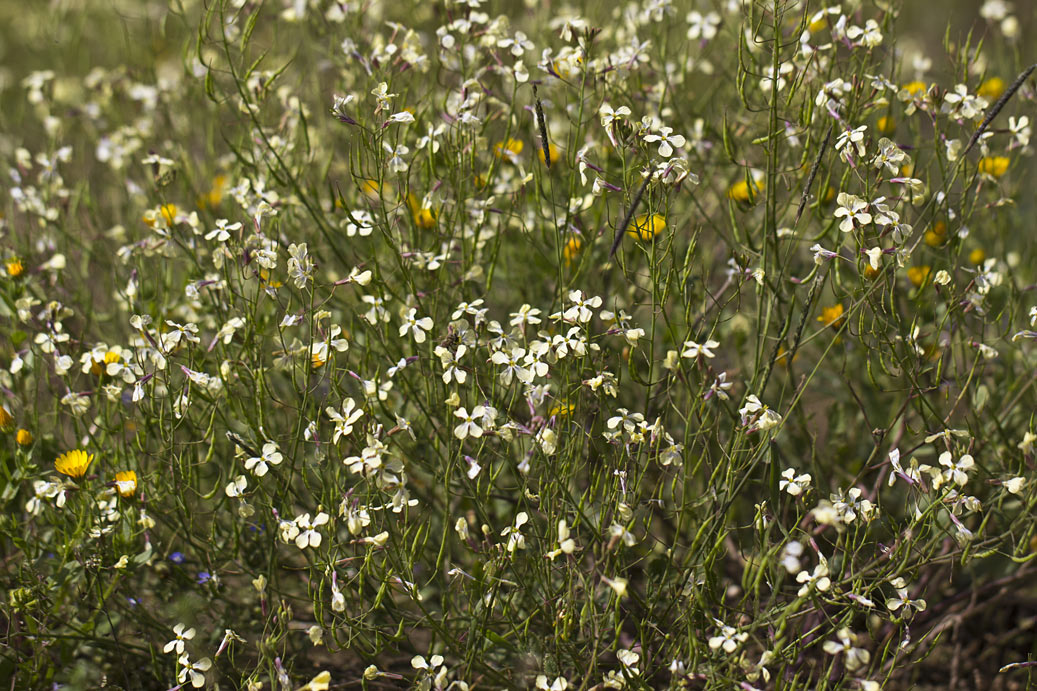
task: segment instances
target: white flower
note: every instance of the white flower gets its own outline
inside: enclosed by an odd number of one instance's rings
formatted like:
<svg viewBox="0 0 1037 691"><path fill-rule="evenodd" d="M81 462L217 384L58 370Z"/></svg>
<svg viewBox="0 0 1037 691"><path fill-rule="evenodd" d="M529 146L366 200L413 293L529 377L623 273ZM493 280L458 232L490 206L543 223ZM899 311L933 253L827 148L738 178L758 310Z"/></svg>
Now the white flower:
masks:
<svg viewBox="0 0 1037 691"><path fill-rule="evenodd" d="M905 582L903 578L898 577L891 580L891 584L894 588L896 592L896 597L887 599L886 606L890 611L894 612L904 607L906 613L910 613L910 610L923 611L927 608L927 602L923 599L913 600L909 598Z"/></svg>
<svg viewBox="0 0 1037 691"><path fill-rule="evenodd" d="M245 462L245 469L251 471L258 477L263 477L268 471L270 465L277 465L281 463L283 459L282 455L279 451L276 443L272 442L266 442L263 447L261 456L248 458Z"/></svg>
<svg viewBox="0 0 1037 691"><path fill-rule="evenodd" d="M696 40L700 38L707 41L715 37L717 33L717 28L720 23L720 16L714 11L709 12L704 15L697 11L692 11L687 15L686 20L689 25L686 37L690 40Z"/></svg>
<svg viewBox="0 0 1037 691"><path fill-rule="evenodd" d="M206 240L215 240L222 243L230 239L231 235L231 231L236 231L242 229L242 224L238 222L232 224L226 219L217 219L215 223L216 227L204 236Z"/></svg>
<svg viewBox="0 0 1037 691"><path fill-rule="evenodd" d="M777 413L770 409L758 399L757 395L751 394L747 396L744 406L739 411L743 425L751 426L750 431L765 431L774 427L781 423L782 417Z"/></svg>
<svg viewBox="0 0 1037 691"><path fill-rule="evenodd" d="M814 253L814 263L819 266L823 264L823 262L841 256L836 252L831 251L824 248L819 244L815 244L809 250Z"/></svg>
<svg viewBox="0 0 1037 691"><path fill-rule="evenodd" d="M855 224L862 226L870 224L872 220L871 214L867 212L868 204L864 199L840 191L837 198L838 208L834 214L836 218L844 217L839 226L840 230L845 233L850 232L854 229Z"/></svg>
<svg viewBox="0 0 1037 691"><path fill-rule="evenodd" d="M722 371L716 378L711 386L709 391L704 395L704 400L707 400L714 395L720 400L729 400L728 390L732 388L733 382L726 381L727 373Z"/></svg>
<svg viewBox="0 0 1037 691"><path fill-rule="evenodd" d="M470 415L465 407L459 407L454 411L454 415L462 420L462 423L458 425L454 428L454 434L459 440L463 440L469 436L476 438L481 437L483 433L483 429L479 426L478 421L481 421L486 410L482 405L474 407Z"/></svg>
<svg viewBox="0 0 1037 691"><path fill-rule="evenodd" d="M887 138L881 138L878 143L879 152L875 156L872 161L872 165L876 168L880 169L884 167L894 176L899 174L900 168L904 162L908 159L907 155L893 142Z"/></svg>
<svg viewBox="0 0 1037 691"><path fill-rule="evenodd" d="M781 473L782 479L779 483L779 490L787 491L792 496L798 496L810 487L813 477L809 474L801 474L797 476L795 468L788 468Z"/></svg>
<svg viewBox="0 0 1037 691"><path fill-rule="evenodd" d="M186 654L179 656L178 662L181 666L181 670L178 674L178 680L180 684L184 684L190 679L191 685L195 688L200 688L205 685L205 679L204 672L211 667L211 660L208 658L203 658L196 662L191 662Z"/></svg>
<svg viewBox="0 0 1037 691"><path fill-rule="evenodd" d="M957 84L954 89L946 94L941 109L941 113L948 114L955 118L976 119L980 116L989 104L984 98L968 94L967 85Z"/></svg>
<svg viewBox="0 0 1037 691"><path fill-rule="evenodd" d="M824 557L819 555L820 560L811 573L805 570L799 572L796 577L797 582L803 584L797 594L800 597L807 595L812 588L820 592L825 592L831 587L831 583L827 561Z"/></svg>
<svg viewBox="0 0 1037 691"><path fill-rule="evenodd" d="M521 327L527 324L534 325L541 323L541 319L537 315L541 314L541 310L532 307L528 304L523 304L518 311L509 315L511 319L508 325Z"/></svg>
<svg viewBox="0 0 1037 691"><path fill-rule="evenodd" d="M964 486L968 480L968 476L967 471L971 469L974 465L974 458L969 454L965 454L956 462L954 462L951 452L945 450L939 457L939 464L946 467L942 472L943 479L946 483L952 481L959 486Z"/></svg>
<svg viewBox="0 0 1037 691"><path fill-rule="evenodd" d="M247 480L245 475L239 475L225 486L225 494L229 497L233 498L242 496L247 486Z"/></svg>
<svg viewBox="0 0 1037 691"><path fill-rule="evenodd" d="M358 235L364 237L371 235L374 228L374 220L368 211L360 210L355 210L348 213L348 221L346 224L346 233L349 238Z"/></svg>
<svg viewBox="0 0 1037 691"><path fill-rule="evenodd" d="M294 538L294 542L299 549L304 549L307 547L319 547L322 541L322 536L317 530L320 526L328 523L330 518L329 515L323 512L319 512L312 520L309 513L302 514L295 519L294 523L299 532Z"/></svg>
<svg viewBox="0 0 1037 691"><path fill-rule="evenodd" d="M710 358L714 358L715 354L712 349L720 346L719 342L709 339L705 343L700 344L690 340L684 342L681 358L696 358L700 357Z"/></svg>
<svg viewBox="0 0 1037 691"><path fill-rule="evenodd" d="M686 142L685 138L681 135L670 135L673 131L671 127L659 127L658 134L648 134L643 137L644 141L651 143L654 142L659 142L658 149L659 155L665 158L669 158L673 153L675 148L679 148L684 146Z"/></svg>
<svg viewBox="0 0 1037 691"><path fill-rule="evenodd" d="M165 653L175 652L178 656L184 653L185 641L193 639L197 631L193 628L185 629L184 623L178 623L173 628L175 638L164 646L163 651Z"/></svg>
<svg viewBox="0 0 1037 691"><path fill-rule="evenodd" d="M585 298L581 290L574 290L569 293L569 300L574 304L562 313L562 319L569 323L576 322L584 323L589 322L593 315L592 308L596 309L601 306L603 300L598 296L593 296L589 298Z"/></svg>
<svg viewBox="0 0 1037 691"><path fill-rule="evenodd" d="M403 337L410 331L415 342L420 344L426 341L426 332L432 329L434 322L430 317L416 318L416 308L410 308L403 318L403 324L399 329L399 336Z"/></svg>
<svg viewBox="0 0 1037 691"><path fill-rule="evenodd" d="M852 26L848 28L845 34L848 39L858 42L867 47L876 47L882 43L883 37L878 24L874 19L868 19L863 29L857 26Z"/></svg>
<svg viewBox="0 0 1037 691"><path fill-rule="evenodd" d="M293 244L289 246L288 251L290 256L287 265L288 272L296 287L302 289L312 278L312 274L314 270L314 265L308 254L307 243Z"/></svg>
<svg viewBox="0 0 1037 691"><path fill-rule="evenodd" d="M467 372L460 365L460 359L464 356L468 349L466 345L462 344L457 347L456 353L442 346L438 346L434 349L434 353L440 358L444 372L442 376L444 383L449 384L452 380L460 384L464 384L467 378Z"/></svg>
<svg viewBox="0 0 1037 691"><path fill-rule="evenodd" d="M513 377L524 383L530 383L533 379L533 372L522 365L521 362L526 354L525 348L515 347L508 353L501 350L495 351L491 356L491 361L495 364L504 366L499 375L501 381L505 386L510 385Z"/></svg>
<svg viewBox="0 0 1037 691"><path fill-rule="evenodd" d="M845 161L847 161L853 149L856 149L857 155L861 157L865 156L866 150L864 143L864 134L868 128L865 124L854 129L845 129L838 137L834 148L840 153L840 157Z"/></svg>
<svg viewBox="0 0 1037 691"><path fill-rule="evenodd" d="M857 636L846 628L842 628L836 634L837 640L826 641L823 645L824 652L833 655L837 655L841 653L845 655L845 663L847 670L852 672L868 664L870 660L870 654L867 650L853 647L857 640Z"/></svg>
<svg viewBox="0 0 1037 691"><path fill-rule="evenodd" d="M353 430L353 425L364 413L363 409L356 408L354 399L350 397L343 401L341 413L331 407L326 408L326 413L331 420L335 422L335 429L332 442L336 444L342 436L349 436Z"/></svg>
<svg viewBox="0 0 1037 691"><path fill-rule="evenodd" d="M733 653L739 645L748 639L748 632L739 632L733 627L725 625L721 621L714 619L715 623L720 627L720 634L709 638L708 643L710 649L715 650L720 649L729 654Z"/></svg>
<svg viewBox="0 0 1037 691"><path fill-rule="evenodd" d="M525 539L520 530L528 521L528 514L525 512L520 512L516 517L514 524L501 532L501 536L509 538L506 545L506 550L511 553L518 549L525 549Z"/></svg>

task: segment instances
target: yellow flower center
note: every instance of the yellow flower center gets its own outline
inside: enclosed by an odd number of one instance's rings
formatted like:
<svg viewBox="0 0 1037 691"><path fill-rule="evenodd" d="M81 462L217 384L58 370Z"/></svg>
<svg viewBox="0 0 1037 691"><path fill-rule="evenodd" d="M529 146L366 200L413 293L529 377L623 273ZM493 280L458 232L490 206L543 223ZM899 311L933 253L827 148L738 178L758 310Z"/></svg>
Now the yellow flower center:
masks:
<svg viewBox="0 0 1037 691"><path fill-rule="evenodd" d="M20 276L24 273L24 266L21 260L15 256L6 260L5 264L8 275L13 278L16 278Z"/></svg>

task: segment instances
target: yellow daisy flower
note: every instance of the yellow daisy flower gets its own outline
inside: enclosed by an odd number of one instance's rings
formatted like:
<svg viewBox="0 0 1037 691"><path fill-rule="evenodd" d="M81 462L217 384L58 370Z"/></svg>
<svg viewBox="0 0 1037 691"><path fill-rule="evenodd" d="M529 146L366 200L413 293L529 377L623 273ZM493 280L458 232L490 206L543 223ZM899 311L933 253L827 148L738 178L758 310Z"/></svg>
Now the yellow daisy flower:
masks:
<svg viewBox="0 0 1037 691"><path fill-rule="evenodd" d="M84 451L80 449L75 449L60 455L55 462L55 467L58 472L73 478L81 478L86 472L88 467L94 459L94 454L88 454Z"/></svg>

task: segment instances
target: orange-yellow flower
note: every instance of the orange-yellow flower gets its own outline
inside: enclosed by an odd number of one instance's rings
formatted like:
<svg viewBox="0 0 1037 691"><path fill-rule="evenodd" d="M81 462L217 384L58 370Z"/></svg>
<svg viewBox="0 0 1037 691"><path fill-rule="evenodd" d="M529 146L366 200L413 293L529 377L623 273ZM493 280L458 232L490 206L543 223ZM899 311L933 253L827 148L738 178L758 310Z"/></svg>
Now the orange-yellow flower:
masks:
<svg viewBox="0 0 1037 691"><path fill-rule="evenodd" d="M494 148L494 155L499 158L503 157L513 161L524 150L524 142L519 139L510 138L505 141L498 142Z"/></svg>
<svg viewBox="0 0 1037 691"><path fill-rule="evenodd" d="M415 195L409 193L407 203L410 208L415 225L422 229L428 230L436 226L437 212L430 207L423 207Z"/></svg>
<svg viewBox="0 0 1037 691"><path fill-rule="evenodd" d="M5 262L7 272L10 277L15 278L21 276L24 272L24 266L19 257L10 257Z"/></svg>
<svg viewBox="0 0 1037 691"><path fill-rule="evenodd" d="M381 199L382 191L382 187L377 180L371 179L364 179L360 185L362 193L370 199L376 201Z"/></svg>
<svg viewBox="0 0 1037 691"><path fill-rule="evenodd" d="M921 287L928 278L931 272L931 267L927 265L921 265L919 266L914 266L907 269L907 276L910 282L916 287Z"/></svg>
<svg viewBox="0 0 1037 691"><path fill-rule="evenodd" d="M559 402L554 404L549 411L549 417L555 416L560 417L568 416L574 409L575 405L571 403Z"/></svg>
<svg viewBox="0 0 1037 691"><path fill-rule="evenodd" d="M660 214L640 214L631 223L627 230L627 234L636 239L647 241L651 240L666 228L666 222L664 217Z"/></svg>
<svg viewBox="0 0 1037 691"><path fill-rule="evenodd" d="M28 446L32 444L34 439L32 433L28 429L20 428L16 433L16 442L22 446Z"/></svg>
<svg viewBox="0 0 1037 691"><path fill-rule="evenodd" d="M134 470L116 472L115 479L115 486L118 493L121 497L126 498L132 497L136 490L137 486L137 476Z"/></svg>
<svg viewBox="0 0 1037 691"><path fill-rule="evenodd" d="M580 237L573 235L567 242L563 249L563 257L567 266L571 266L582 248L582 241Z"/></svg>
<svg viewBox="0 0 1037 691"><path fill-rule="evenodd" d="M14 422L14 417L4 406L0 405L0 430L7 431L13 428Z"/></svg>
<svg viewBox="0 0 1037 691"><path fill-rule="evenodd" d="M894 132L896 128L896 124L892 117L888 116L883 116L878 119L877 127L880 132L884 134L890 134Z"/></svg>
<svg viewBox="0 0 1037 691"><path fill-rule="evenodd" d="M751 185L743 179L733 184L727 191L727 196L731 199L741 202L748 202L755 198L756 194L763 189L765 183L761 180L753 180Z"/></svg>
<svg viewBox="0 0 1037 691"><path fill-rule="evenodd" d="M913 96L919 96L925 93L928 87L925 82L916 80L904 85L901 90Z"/></svg>
<svg viewBox="0 0 1037 691"><path fill-rule="evenodd" d="M826 326L833 325L840 326L844 312L844 306L840 303L836 303L835 305L822 308L822 314L816 320Z"/></svg>
<svg viewBox="0 0 1037 691"><path fill-rule="evenodd" d="M985 250L981 248L975 248L970 252L969 257L969 261L973 264L977 265L981 264L985 261L986 257Z"/></svg>
<svg viewBox="0 0 1037 691"><path fill-rule="evenodd" d="M88 454L84 451L80 449L75 449L60 455L55 462L55 467L58 472L73 478L81 478L86 472L88 467L94 459L94 454Z"/></svg>
<svg viewBox="0 0 1037 691"><path fill-rule="evenodd" d="M926 244L932 247L938 247L945 243L947 227L945 222L941 220L936 222L925 234L924 237Z"/></svg>
<svg viewBox="0 0 1037 691"><path fill-rule="evenodd" d="M989 156L981 159L979 163L979 172L990 175L996 178L999 178L1004 175L1008 168L1010 163L1010 158L1003 156Z"/></svg>
<svg viewBox="0 0 1037 691"><path fill-rule="evenodd" d="M552 166L557 162L560 156L560 150L553 143L549 143L548 148L550 156L550 162ZM537 148L539 160L543 163L545 159L542 146Z"/></svg>
<svg viewBox="0 0 1037 691"><path fill-rule="evenodd" d="M203 210L208 209L213 209L221 203L226 186L227 178L223 175L216 175L213 180L211 189L206 193L200 196L197 201L198 207Z"/></svg>
<svg viewBox="0 0 1037 691"><path fill-rule="evenodd" d="M1005 83L1003 79L995 76L984 81L977 90L977 95L982 97L991 102L996 101L1001 96L1005 89Z"/></svg>

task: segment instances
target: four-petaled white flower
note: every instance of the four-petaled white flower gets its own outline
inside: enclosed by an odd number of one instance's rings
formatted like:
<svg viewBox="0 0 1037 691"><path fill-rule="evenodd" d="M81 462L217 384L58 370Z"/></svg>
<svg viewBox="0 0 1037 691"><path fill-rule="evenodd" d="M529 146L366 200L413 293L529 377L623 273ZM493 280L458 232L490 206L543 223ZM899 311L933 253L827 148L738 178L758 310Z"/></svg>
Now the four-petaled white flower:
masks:
<svg viewBox="0 0 1037 691"><path fill-rule="evenodd" d="M686 142L685 136L679 135L671 135L674 129L664 126L658 129L658 134L654 133L648 134L643 137L644 141L651 143L655 142L659 142L658 147L659 155L665 158L669 158L673 153L675 148L679 148L684 146Z"/></svg>
<svg viewBox="0 0 1037 691"><path fill-rule="evenodd" d="M592 308L595 309L601 306L603 300L598 296L593 296L586 299L581 290L572 290L568 296L573 305L567 309L562 314L562 319L568 322L579 322L584 323L589 322L593 315Z"/></svg>
<svg viewBox="0 0 1037 691"><path fill-rule="evenodd" d="M258 477L263 477L268 471L270 465L279 465L283 459L283 455L279 452L277 444L273 442L266 442L263 447L261 456L248 458L245 462L245 469L251 471Z"/></svg>
<svg viewBox="0 0 1037 691"><path fill-rule="evenodd" d="M709 638L708 643L710 649L715 650L720 649L729 654L734 652L741 643L745 642L748 638L748 632L739 632L733 627L729 626L714 618L715 623L720 627L720 634Z"/></svg>
<svg viewBox="0 0 1037 691"><path fill-rule="evenodd" d="M853 129L847 129L840 133L835 144L835 148L840 154L841 158L846 162L854 149L856 149L857 155L861 157L865 156L866 152L866 148L864 142L864 134L867 129L867 125L863 125Z"/></svg>
<svg viewBox="0 0 1037 691"><path fill-rule="evenodd" d="M968 476L967 471L971 469L974 465L974 458L969 454L964 454L956 463L953 459L951 452L945 450L939 457L939 463L946 468L942 472L943 479L946 483L952 481L959 486L964 486L968 480Z"/></svg>
<svg viewBox="0 0 1037 691"><path fill-rule="evenodd" d="M331 407L326 408L326 413L331 420L335 423L335 430L333 434L333 443L337 443L342 436L348 436L352 433L354 424L365 412L361 409L356 407L354 399L350 397L343 401L341 413Z"/></svg>
<svg viewBox="0 0 1037 691"><path fill-rule="evenodd" d="M802 585L797 594L800 597L807 595L812 588L820 592L826 592L831 586L831 581L829 577L829 570L827 560L819 555L820 560L811 573L805 570L798 573L795 580Z"/></svg>
<svg viewBox="0 0 1037 691"><path fill-rule="evenodd" d="M426 317L418 318L416 308L410 308L404 316L403 323L399 329L399 336L403 337L410 331L415 342L420 344L426 341L426 332L432 329L434 322L430 317Z"/></svg>
<svg viewBox="0 0 1037 691"><path fill-rule="evenodd" d="M836 218L844 218L839 226L840 230L845 233L851 232L856 225L863 226L872 223L872 215L867 211L868 203L863 199L840 191L837 198L838 208L834 214Z"/></svg>
<svg viewBox="0 0 1037 691"><path fill-rule="evenodd" d="M175 638L164 646L163 651L165 653L175 652L178 655L183 654L185 647L185 641L193 639L196 633L195 628L189 628L185 629L184 623L178 623L173 628Z"/></svg>
<svg viewBox="0 0 1037 691"><path fill-rule="evenodd" d="M684 342L684 349L680 356L684 358L696 358L700 357L710 358L714 358L715 354L712 349L720 346L719 342L709 339L702 344L689 340Z"/></svg>
<svg viewBox="0 0 1037 691"><path fill-rule="evenodd" d="M689 25L686 37L690 40L696 40L700 38L706 41L710 40L716 36L718 27L721 20L719 14L714 11L709 12L704 15L697 11L692 11L687 15L686 20Z"/></svg>
<svg viewBox="0 0 1037 691"><path fill-rule="evenodd" d="M480 405L473 408L470 414L464 407L459 407L454 411L454 415L462 420L462 423L458 425L454 428L454 434L458 439L463 440L470 436L474 438L482 437L483 429L478 423L483 419L486 410L484 406Z"/></svg>
<svg viewBox="0 0 1037 691"><path fill-rule="evenodd" d="M870 660L870 653L865 649L853 647L857 641L857 636L845 627L837 631L836 636L837 640L826 641L823 645L824 652L833 655L844 654L844 663L848 671L852 672L868 664Z"/></svg>
<svg viewBox="0 0 1037 691"><path fill-rule="evenodd" d="M312 520L309 513L302 514L295 519L294 524L298 530L298 534L294 536L294 542L299 549L304 549L307 547L319 547L322 541L322 537L317 528L328 523L330 518L329 515L321 511Z"/></svg>
<svg viewBox="0 0 1037 691"><path fill-rule="evenodd" d="M189 679L193 688L201 688L205 683L205 679L204 672L211 667L211 660L207 657L192 663L187 655L183 654L178 658L178 662L181 668L178 674L178 683L185 684Z"/></svg>
<svg viewBox="0 0 1037 691"><path fill-rule="evenodd" d="M812 480L811 474L801 474L797 475L795 468L788 468L781 473L782 479L779 483L779 490L785 491L792 496L798 496L810 487Z"/></svg>

